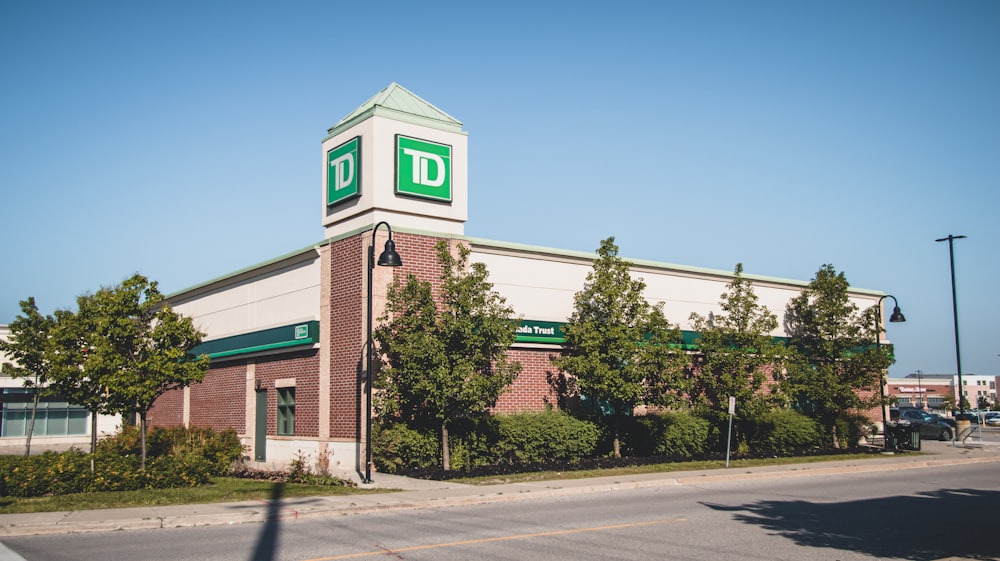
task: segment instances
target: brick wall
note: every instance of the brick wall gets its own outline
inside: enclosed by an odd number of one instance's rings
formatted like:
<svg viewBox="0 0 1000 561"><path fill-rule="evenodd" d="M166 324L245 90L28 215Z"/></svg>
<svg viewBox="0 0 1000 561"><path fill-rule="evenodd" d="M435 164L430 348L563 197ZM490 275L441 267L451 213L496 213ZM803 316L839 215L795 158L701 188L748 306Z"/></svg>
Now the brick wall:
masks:
<svg viewBox="0 0 1000 561"><path fill-rule="evenodd" d="M322 318L330 327L330 425L330 435L334 438L357 438L360 434L360 400L363 351L363 335L365 279L367 272L364 268L362 241L368 233L335 242L330 246L330 272L329 317Z"/></svg>
<svg viewBox="0 0 1000 561"><path fill-rule="evenodd" d="M362 403L366 325L367 256L364 251L371 238L371 231L331 244L330 277L330 317L323 319L330 324L331 388L330 435L334 438L359 438L362 433L361 426L363 422ZM434 247L439 237L393 232L393 240L404 265L391 271L392 279L399 280L412 273L436 287L440 284L440 271ZM376 275L373 302L373 321L377 322L384 305L384 292ZM376 258L383 249L386 231L380 229L376 238Z"/></svg>
<svg viewBox="0 0 1000 561"><path fill-rule="evenodd" d="M247 365L246 361L222 363L218 366L212 366L203 383L191 385L190 395L190 413L189 422L191 426L212 428L218 430L233 428L240 434L246 434L245 420L246 406L245 390Z"/></svg>
<svg viewBox="0 0 1000 561"><path fill-rule="evenodd" d="M167 392L163 394L155 401L153 406L147 414L147 423L150 427L155 426L166 427L183 425L184 389L179 389Z"/></svg>
<svg viewBox="0 0 1000 561"><path fill-rule="evenodd" d="M281 379L295 379L295 423L294 430L295 436L310 437L318 437L318 427L319 355L316 349L267 358L257 359L255 369L255 377L267 391L267 435L277 435L277 392L275 388L275 381Z"/></svg>
<svg viewBox="0 0 1000 561"><path fill-rule="evenodd" d="M508 355L509 360L521 362L522 371L508 390L500 396L494 409L495 413L512 413L544 410L548 407L559 408L558 396L553 383L558 375L558 371L551 362L553 351L548 349L512 349Z"/></svg>

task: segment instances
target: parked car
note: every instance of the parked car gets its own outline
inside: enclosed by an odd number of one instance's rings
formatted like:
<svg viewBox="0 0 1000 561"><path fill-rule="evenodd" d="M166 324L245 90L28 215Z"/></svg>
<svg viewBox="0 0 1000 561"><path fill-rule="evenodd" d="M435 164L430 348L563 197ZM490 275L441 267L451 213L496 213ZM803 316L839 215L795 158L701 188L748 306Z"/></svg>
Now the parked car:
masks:
<svg viewBox="0 0 1000 561"><path fill-rule="evenodd" d="M949 425L953 429L957 428L957 423L955 419L950 417L946 417L942 415L935 413L929 413L934 419L942 421Z"/></svg>
<svg viewBox="0 0 1000 561"><path fill-rule="evenodd" d="M921 438L934 439L945 441L951 439L954 433L952 427L946 422L936 418L929 413L917 408L890 408L890 417L899 424L907 424L919 426Z"/></svg>
<svg viewBox="0 0 1000 561"><path fill-rule="evenodd" d="M994 411L989 412L985 413L984 417L984 421L986 426L1000 426L1000 412Z"/></svg>
<svg viewBox="0 0 1000 561"><path fill-rule="evenodd" d="M955 413L955 419L960 420L966 420L973 424L980 424L981 418L980 413L971 411L967 411L963 413Z"/></svg>

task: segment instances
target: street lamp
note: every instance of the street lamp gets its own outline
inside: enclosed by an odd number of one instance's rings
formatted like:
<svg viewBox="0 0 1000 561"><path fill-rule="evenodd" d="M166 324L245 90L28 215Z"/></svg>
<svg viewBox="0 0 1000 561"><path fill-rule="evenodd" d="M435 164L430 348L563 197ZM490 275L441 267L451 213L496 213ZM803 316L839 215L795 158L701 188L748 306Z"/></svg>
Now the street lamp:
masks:
<svg viewBox="0 0 1000 561"><path fill-rule="evenodd" d="M949 248L953 307L954 326L956 357L958 392L958 402L960 413L964 415L964 389L962 381L962 374L960 348L959 337L959 329L957 309L957 299L954 262L953 241L957 239L965 239L966 235L959 235L957 236L949 234L947 237L934 240L938 242L948 241Z"/></svg>
<svg viewBox="0 0 1000 561"><path fill-rule="evenodd" d="M918 383L918 406L923 409L924 406L924 398L922 386L922 373L921 369L916 371Z"/></svg>
<svg viewBox="0 0 1000 561"><path fill-rule="evenodd" d="M876 351L880 354L880 345L882 329L882 320L881 313L883 300L887 298L892 298L894 305L893 311L889 319L890 323L906 322L905 318L901 312L895 297L891 295L884 295L879 298L875 311L876 343ZM880 372L880 405L882 413L883 429L883 451L887 450L888 444L888 426L886 416L886 402L885 389L886 379Z"/></svg>
<svg viewBox="0 0 1000 561"><path fill-rule="evenodd" d="M372 397L373 375L372 368L374 351L373 346L373 272L376 264L380 266L397 267L402 265L401 258L395 250L395 245L392 239L392 230L388 222L382 221L375 225L372 231L372 238L368 253L367 292L367 329L366 352L366 438L365 471L364 483L372 483L371 471L372 457L371 435L372 431ZM386 228L389 236L383 250L376 263L375 256L375 236L378 229L383 224Z"/></svg>

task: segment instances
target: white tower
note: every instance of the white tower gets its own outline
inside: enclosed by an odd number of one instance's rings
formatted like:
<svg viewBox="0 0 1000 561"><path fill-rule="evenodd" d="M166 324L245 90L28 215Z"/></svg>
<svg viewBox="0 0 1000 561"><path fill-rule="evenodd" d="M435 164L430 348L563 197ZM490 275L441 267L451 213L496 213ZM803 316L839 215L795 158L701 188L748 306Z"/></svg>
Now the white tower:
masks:
<svg viewBox="0 0 1000 561"><path fill-rule="evenodd" d="M328 135L322 143L324 165L323 180L323 222L326 239L365 229L386 220L395 228L458 235L464 234L464 224L468 217L467 136L461 123L396 83L392 83L328 130Z"/></svg>

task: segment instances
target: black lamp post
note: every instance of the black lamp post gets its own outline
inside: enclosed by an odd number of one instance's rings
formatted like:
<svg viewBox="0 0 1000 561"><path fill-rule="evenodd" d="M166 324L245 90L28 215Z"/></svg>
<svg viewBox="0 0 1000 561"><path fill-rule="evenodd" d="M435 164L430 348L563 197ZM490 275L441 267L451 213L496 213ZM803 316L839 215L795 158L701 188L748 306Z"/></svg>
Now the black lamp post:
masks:
<svg viewBox="0 0 1000 561"><path fill-rule="evenodd" d="M891 295L884 295L879 298L876 308L875 322L876 330L876 351L880 353L880 345L882 329L882 320L881 313L883 300L887 298L892 298L894 305L893 311L889 319L891 323L906 322L905 318L901 312L895 297ZM886 380L885 376L880 373L880 405L882 414L883 428L883 450L888 450L888 426L886 416L886 403L885 386Z"/></svg>
<svg viewBox="0 0 1000 561"><path fill-rule="evenodd" d="M373 343L373 272L376 264L380 266L397 267L402 265L401 258L395 250L395 245L392 239L392 231L390 226L387 222L383 221L376 224L372 231L372 238L368 254L367 321L366 360L366 433L365 474L364 483L372 483L371 471L372 457L371 437L372 427L372 397L373 375L372 368L374 351ZM376 262L375 257L375 236L378 229L382 224L386 227L389 236L383 251Z"/></svg>
<svg viewBox="0 0 1000 561"><path fill-rule="evenodd" d="M953 241L957 239L965 239L966 235L959 235L957 236L949 234L947 237L934 240L937 242L947 241L949 246L953 309L957 375L958 393L958 402L960 413L964 415L964 389L962 381L962 373L960 349L959 336L959 329L957 307L957 298L955 276Z"/></svg>

